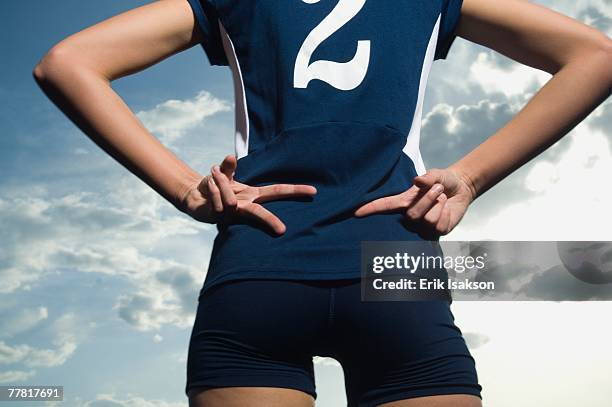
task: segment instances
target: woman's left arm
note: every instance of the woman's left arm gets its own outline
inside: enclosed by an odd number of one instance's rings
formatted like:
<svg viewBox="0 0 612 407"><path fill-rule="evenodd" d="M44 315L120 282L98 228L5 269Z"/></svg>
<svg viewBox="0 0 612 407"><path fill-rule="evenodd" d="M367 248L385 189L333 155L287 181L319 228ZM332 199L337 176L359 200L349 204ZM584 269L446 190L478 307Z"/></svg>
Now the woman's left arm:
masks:
<svg viewBox="0 0 612 407"><path fill-rule="evenodd" d="M446 169L435 168L414 179L414 185L402 194L377 199L359 208L354 215L361 216L400 209L427 234L447 234L456 226L472 201L514 171L549 147L566 134L609 96L612 88L612 40L597 30L569 17L525 0L464 0L456 33L460 37L494 50L522 64L548 72L553 76L509 122L476 148Z"/></svg>
<svg viewBox="0 0 612 407"><path fill-rule="evenodd" d="M458 36L492 49L520 63L548 72L553 76L534 96L514 118L479 146L450 167L467 180L473 189L475 198L550 146L566 134L609 96L612 88L612 40L598 30L548 8L523 0L464 0L457 32Z"/></svg>

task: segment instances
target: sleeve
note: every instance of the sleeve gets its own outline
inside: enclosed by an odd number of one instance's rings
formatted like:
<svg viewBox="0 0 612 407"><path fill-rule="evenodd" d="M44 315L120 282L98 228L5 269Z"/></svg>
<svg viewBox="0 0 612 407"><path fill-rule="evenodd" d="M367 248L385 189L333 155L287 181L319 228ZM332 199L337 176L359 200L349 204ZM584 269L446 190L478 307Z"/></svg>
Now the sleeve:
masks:
<svg viewBox="0 0 612 407"><path fill-rule="evenodd" d="M195 16L197 24L202 32L202 39L201 43L210 65L227 66L228 62L224 50L220 32L218 15L215 7L210 0L187 0L191 7Z"/></svg>
<svg viewBox="0 0 612 407"><path fill-rule="evenodd" d="M446 59L449 51L456 37L456 30L460 17L463 0L442 0L442 6L438 39L435 52L434 60L441 59Z"/></svg>

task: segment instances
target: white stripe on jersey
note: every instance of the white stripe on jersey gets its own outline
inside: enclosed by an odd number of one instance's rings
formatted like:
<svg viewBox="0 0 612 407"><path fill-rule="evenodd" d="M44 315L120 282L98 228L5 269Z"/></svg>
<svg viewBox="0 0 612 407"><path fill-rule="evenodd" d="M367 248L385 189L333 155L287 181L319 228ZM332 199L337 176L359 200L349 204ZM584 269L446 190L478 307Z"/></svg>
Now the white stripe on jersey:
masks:
<svg viewBox="0 0 612 407"><path fill-rule="evenodd" d="M428 78L434 58L434 55L439 33L441 15L439 15L432 31L422 67L417 104L415 109L412 123L403 152L410 157L414 164L418 175L423 175L426 171L419 148L421 124L424 96Z"/></svg>
<svg viewBox="0 0 612 407"><path fill-rule="evenodd" d="M219 20L219 26L224 49L230 67L232 71L234 87L235 111L235 151L236 159L240 159L248 154L249 133L249 123L246 97L241 69L233 43L227 32Z"/></svg>

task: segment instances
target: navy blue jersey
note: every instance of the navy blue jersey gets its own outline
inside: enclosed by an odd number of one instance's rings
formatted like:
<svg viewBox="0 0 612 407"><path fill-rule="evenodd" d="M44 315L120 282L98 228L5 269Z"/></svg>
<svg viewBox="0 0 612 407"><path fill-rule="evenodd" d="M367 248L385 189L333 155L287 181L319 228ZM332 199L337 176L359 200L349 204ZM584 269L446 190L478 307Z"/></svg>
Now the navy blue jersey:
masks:
<svg viewBox="0 0 612 407"><path fill-rule="evenodd" d="M419 140L424 93L432 61L446 57L455 36L462 0L189 0L203 35L202 46L211 65L228 65L233 75L235 95L235 151L238 161L235 180L253 186L287 183L314 185L318 192L314 197L270 201L261 204L285 222L286 232L278 237L266 224L247 219L219 223L206 278L202 291L224 281L243 278L321 279L355 278L360 276L361 241L422 240L405 226L403 213L376 214L360 218L352 215L358 207L377 198L401 193L410 187L415 176L426 172L419 149Z"/></svg>

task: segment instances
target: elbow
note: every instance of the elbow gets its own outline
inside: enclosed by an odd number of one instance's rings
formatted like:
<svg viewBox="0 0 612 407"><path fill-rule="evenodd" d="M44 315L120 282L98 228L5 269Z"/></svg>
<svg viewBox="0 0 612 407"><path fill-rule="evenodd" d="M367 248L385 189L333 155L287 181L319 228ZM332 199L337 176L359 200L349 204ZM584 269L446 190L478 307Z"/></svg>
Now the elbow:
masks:
<svg viewBox="0 0 612 407"><path fill-rule="evenodd" d="M612 39L604 35L600 43L599 47L599 51L601 54L604 61L603 64L607 73L608 85L608 93L612 88Z"/></svg>
<svg viewBox="0 0 612 407"><path fill-rule="evenodd" d="M612 40L604 34L596 31L595 34L577 43L567 57L560 60L558 64L559 68L550 73L554 74L559 70L567 65L587 67L603 86L607 87L609 93L612 88Z"/></svg>
<svg viewBox="0 0 612 407"><path fill-rule="evenodd" d="M32 74L36 82L40 84L55 82L63 76L68 76L77 65L76 60L76 52L68 45L61 42L52 47L40 60L33 69Z"/></svg>
<svg viewBox="0 0 612 407"><path fill-rule="evenodd" d="M603 33L600 33L591 43L589 56L600 69L603 74L603 84L607 84L608 90L612 87L612 40Z"/></svg>

